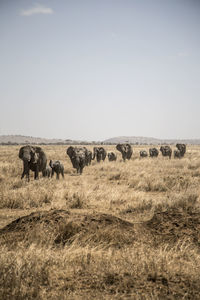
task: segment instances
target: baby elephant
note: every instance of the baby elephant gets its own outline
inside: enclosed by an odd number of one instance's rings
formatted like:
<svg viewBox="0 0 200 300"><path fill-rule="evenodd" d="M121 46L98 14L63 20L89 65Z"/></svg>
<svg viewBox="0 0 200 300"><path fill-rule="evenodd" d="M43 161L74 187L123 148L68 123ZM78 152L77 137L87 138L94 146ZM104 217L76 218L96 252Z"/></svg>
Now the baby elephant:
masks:
<svg viewBox="0 0 200 300"><path fill-rule="evenodd" d="M146 157L148 156L148 154L146 150L141 150L140 153L140 157L143 157L141 158Z"/></svg>
<svg viewBox="0 0 200 300"><path fill-rule="evenodd" d="M117 159L117 157L115 153L113 152L109 152L108 155L108 160L111 161L116 161Z"/></svg>
<svg viewBox="0 0 200 300"><path fill-rule="evenodd" d="M53 177L55 171L56 175L56 178L59 179L59 175L61 174L64 179L64 166L59 162L61 161L53 161L51 159L49 165L52 169L51 177Z"/></svg>

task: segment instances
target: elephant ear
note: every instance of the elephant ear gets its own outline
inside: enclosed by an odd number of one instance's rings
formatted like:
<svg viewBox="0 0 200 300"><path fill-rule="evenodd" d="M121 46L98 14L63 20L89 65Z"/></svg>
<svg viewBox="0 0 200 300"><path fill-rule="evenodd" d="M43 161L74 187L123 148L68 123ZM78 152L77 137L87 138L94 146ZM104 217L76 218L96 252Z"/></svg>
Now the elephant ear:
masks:
<svg viewBox="0 0 200 300"><path fill-rule="evenodd" d="M19 158L22 159L23 159L24 147L24 146L20 148L19 153Z"/></svg>
<svg viewBox="0 0 200 300"><path fill-rule="evenodd" d="M36 152L39 153L43 151L41 147L36 146L35 149Z"/></svg>
<svg viewBox="0 0 200 300"><path fill-rule="evenodd" d="M46 155L44 151L43 152L42 148L37 146L38 147L31 147L34 149L32 150L39 154L39 156L42 160L43 157L43 160L45 156L46 158Z"/></svg>
<svg viewBox="0 0 200 300"><path fill-rule="evenodd" d="M38 158L38 163L40 167L41 170L44 170L46 168L47 162L47 158L45 153L41 147L35 146L37 147L32 147L34 148L33 151L35 151L36 154Z"/></svg>
<svg viewBox="0 0 200 300"><path fill-rule="evenodd" d="M68 147L66 152L69 157L72 157L74 153L74 147L70 146L71 147Z"/></svg>
<svg viewBox="0 0 200 300"><path fill-rule="evenodd" d="M131 145L130 144L126 144L126 148L128 149L129 152L131 149Z"/></svg>
<svg viewBox="0 0 200 300"><path fill-rule="evenodd" d="M121 152L122 148L122 144L117 144L116 149Z"/></svg>

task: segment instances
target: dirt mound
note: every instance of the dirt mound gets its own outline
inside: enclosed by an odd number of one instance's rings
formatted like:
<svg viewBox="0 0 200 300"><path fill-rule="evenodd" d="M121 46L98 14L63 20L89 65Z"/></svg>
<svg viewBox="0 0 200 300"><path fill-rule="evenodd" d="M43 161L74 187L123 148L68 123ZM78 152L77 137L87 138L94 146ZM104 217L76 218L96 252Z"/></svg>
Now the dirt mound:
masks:
<svg viewBox="0 0 200 300"><path fill-rule="evenodd" d="M61 210L52 210L48 211L44 211L40 212L41 211L34 212L29 215L21 217L15 220L4 227L5 228L0 229L0 233L7 233L17 231L25 231L27 230L27 226L31 229L34 224L41 223L39 224L45 223L49 225L52 224L58 223L61 219L65 218L69 218L69 211Z"/></svg>
<svg viewBox="0 0 200 300"><path fill-rule="evenodd" d="M90 215L70 213L69 211L61 210L51 210L49 211L35 212L30 214L30 215L19 218L6 226L0 230L0 241L10 246L14 246L17 244L22 243L28 245L35 243L55 245L63 245L72 243L76 241L80 244L94 244L121 247L125 244L129 244L133 242L134 238L134 228L133 224L112 215L99 213Z"/></svg>
<svg viewBox="0 0 200 300"><path fill-rule="evenodd" d="M187 239L199 246L200 246L200 211L178 209L176 208L171 208L164 211L156 211L151 219L143 224L146 230L151 234L156 245L163 243L174 243L181 239Z"/></svg>
<svg viewBox="0 0 200 300"><path fill-rule="evenodd" d="M157 246L163 243L171 244L176 243L179 239L186 240L200 246L200 211L194 211L171 208L164 211L156 211L151 219L138 225L124 220L113 215L100 213L87 214L71 212L64 210L55 210L34 212L29 215L17 219L0 230L0 242L12 247L20 243L22 243L28 246L32 243L44 244L52 246L76 243L83 246L87 245L105 247L115 247L120 248L126 245L130 245L137 241L144 243L152 243L152 246Z"/></svg>

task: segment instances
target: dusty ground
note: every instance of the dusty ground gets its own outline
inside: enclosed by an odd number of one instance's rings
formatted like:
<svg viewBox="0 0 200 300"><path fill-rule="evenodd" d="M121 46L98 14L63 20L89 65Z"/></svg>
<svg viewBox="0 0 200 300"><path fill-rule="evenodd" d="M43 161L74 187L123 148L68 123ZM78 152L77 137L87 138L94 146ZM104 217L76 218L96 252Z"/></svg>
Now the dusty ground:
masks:
<svg viewBox="0 0 200 300"><path fill-rule="evenodd" d="M114 150L118 155L118 162L92 162L91 166L85 168L82 176L76 175L66 154L66 146L42 146L49 159L60 159L65 166L65 178L59 180L42 178L35 182L32 175L31 182L21 181L22 163L18 157L19 146L1 146L0 159L0 299L162 299L200 299L200 281L199 277L200 261L200 204L199 200L200 184L200 147L189 146L184 159L178 160L164 158L160 155L156 158L139 158L139 150L149 148L145 146L135 146L132 159L124 163L119 152L112 146L106 146L107 150Z"/></svg>

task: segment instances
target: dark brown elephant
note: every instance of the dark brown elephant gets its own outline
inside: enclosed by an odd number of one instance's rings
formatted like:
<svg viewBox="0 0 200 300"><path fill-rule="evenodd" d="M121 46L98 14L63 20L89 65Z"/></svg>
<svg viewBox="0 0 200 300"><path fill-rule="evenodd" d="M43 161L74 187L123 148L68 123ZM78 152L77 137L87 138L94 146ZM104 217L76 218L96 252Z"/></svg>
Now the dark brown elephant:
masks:
<svg viewBox="0 0 200 300"><path fill-rule="evenodd" d="M34 173L34 178L38 180L39 172L42 172L43 176L45 176L45 171L47 163L47 159L45 154L41 147L27 145L22 147L21 147L19 151L19 158L23 160L23 172L21 178L22 180L25 175L28 181L30 180L30 171L31 169Z"/></svg>
<svg viewBox="0 0 200 300"><path fill-rule="evenodd" d="M59 178L60 173L64 179L64 168L63 164L59 163L61 162L57 160L58 161L54 161L50 160L49 165L50 166L52 170L51 175L52 178L55 172L56 174L56 179L60 179Z"/></svg>
<svg viewBox="0 0 200 300"><path fill-rule="evenodd" d="M155 148L150 148L149 151L149 156L152 157L157 157L159 155L159 151Z"/></svg>
<svg viewBox="0 0 200 300"><path fill-rule="evenodd" d="M114 152L110 152L106 155L108 156L108 160L111 161L116 161L117 160L117 156Z"/></svg>
<svg viewBox="0 0 200 300"><path fill-rule="evenodd" d="M117 144L116 149L121 152L123 160L125 161L126 159L130 160L131 157L133 152L132 148L130 144Z"/></svg>
<svg viewBox="0 0 200 300"><path fill-rule="evenodd" d="M77 171L77 173L78 173L82 174L83 170L83 168L87 165L87 161L85 149L80 147L75 147L71 146L67 148L66 152L68 156L69 156L73 166Z"/></svg>
<svg viewBox="0 0 200 300"><path fill-rule="evenodd" d="M185 157L184 156L186 152L186 145L184 144L177 143L179 144L176 144L177 149L180 151L181 157Z"/></svg>
<svg viewBox="0 0 200 300"><path fill-rule="evenodd" d="M182 156L181 152L178 150L174 150L174 158L181 158Z"/></svg>
<svg viewBox="0 0 200 300"><path fill-rule="evenodd" d="M141 150L140 153L140 157L143 158L148 156L148 154L146 150Z"/></svg>
<svg viewBox="0 0 200 300"><path fill-rule="evenodd" d="M161 145L160 150L163 156L168 156L169 158L170 159L171 159L172 151L171 147L167 145L166 146L162 146Z"/></svg>
<svg viewBox="0 0 200 300"><path fill-rule="evenodd" d="M93 150L93 155L92 159L93 161L96 157L97 162L100 162L102 160L104 161L106 157L107 154L105 149L102 147L94 147Z"/></svg>
<svg viewBox="0 0 200 300"><path fill-rule="evenodd" d="M91 164L92 158L92 151L89 150L85 147L82 148L85 150L86 165L89 166Z"/></svg>

